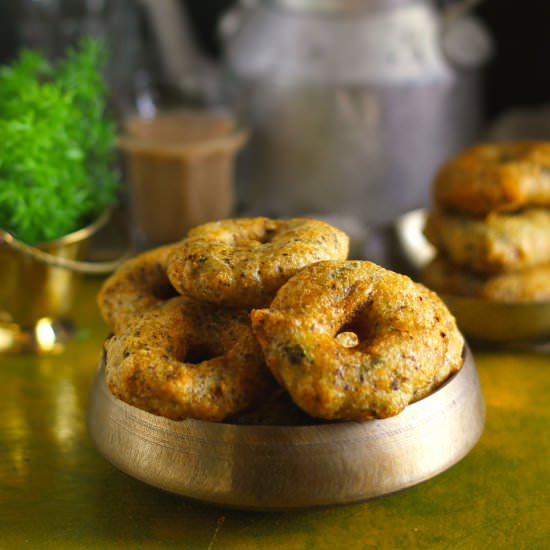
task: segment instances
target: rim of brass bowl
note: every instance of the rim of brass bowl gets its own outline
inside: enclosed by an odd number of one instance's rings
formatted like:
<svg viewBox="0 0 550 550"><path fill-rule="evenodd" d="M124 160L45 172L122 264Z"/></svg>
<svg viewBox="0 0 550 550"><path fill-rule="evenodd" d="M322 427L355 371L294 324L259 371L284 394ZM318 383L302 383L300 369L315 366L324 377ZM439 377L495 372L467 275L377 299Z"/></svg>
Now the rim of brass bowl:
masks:
<svg viewBox="0 0 550 550"><path fill-rule="evenodd" d="M28 245L24 244L30 248L46 249L59 247L63 245L70 244L86 239L105 225L112 215L112 208L107 208L89 224L77 230L57 238L39 242L32 245ZM12 241L22 242L5 230L0 228L2 239L0 243L8 246ZM7 236L12 237L4 242Z"/></svg>
<svg viewBox="0 0 550 550"><path fill-rule="evenodd" d="M17 239L10 233L0 228L0 252L3 244L10 251L21 253L34 260L47 265L89 275L106 275L115 270L129 255L128 251L115 260L108 261L88 262L53 254L52 251L61 250L73 244L87 245L88 240L108 223L113 214L114 208L107 208L92 222L86 226L56 239L41 242L33 245L29 245Z"/></svg>
<svg viewBox="0 0 550 550"><path fill-rule="evenodd" d="M105 383L104 360L101 360L92 386L87 420L89 434L100 454L123 472L155 487L193 499L233 508L265 511L298 509L359 502L405 489L435 476L461 460L474 446L482 433L485 415L485 406L472 354L466 348L463 368L433 394L408 406L400 415L382 420L318 424L302 426L262 426L215 423L190 419L178 422L150 414L120 401L109 392Z"/></svg>
<svg viewBox="0 0 550 550"><path fill-rule="evenodd" d="M35 245L38 248L49 248L50 246L54 246L74 243L85 239L96 233L97 231L105 226L112 216L113 212L113 208L107 208L102 211L100 215L94 219L91 223L77 230L56 239L41 242Z"/></svg>

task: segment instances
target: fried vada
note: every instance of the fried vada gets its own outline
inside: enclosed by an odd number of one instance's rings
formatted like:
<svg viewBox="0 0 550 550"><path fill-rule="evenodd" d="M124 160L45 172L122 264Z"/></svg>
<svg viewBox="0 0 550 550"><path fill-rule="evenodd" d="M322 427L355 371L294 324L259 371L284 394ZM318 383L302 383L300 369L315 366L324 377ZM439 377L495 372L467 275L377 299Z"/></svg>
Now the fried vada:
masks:
<svg viewBox="0 0 550 550"><path fill-rule="evenodd" d="M256 309L251 312L253 330L263 350L266 362L275 377L287 390L296 404L310 415L327 420L362 420L395 416L410 403L429 394L461 367L464 342L453 317L436 294L405 276L392 272L367 261L324 261L304 268L281 287L269 308Z"/></svg>
<svg viewBox="0 0 550 550"><path fill-rule="evenodd" d="M171 297L176 296L177 292L170 283L166 271L167 259L172 250L174 245L166 245L143 253L127 261L114 273L103 282L97 297L97 303L100 311L105 321L113 331L118 332L127 324L148 310L155 307Z"/></svg>
<svg viewBox="0 0 550 550"><path fill-rule="evenodd" d="M523 270L541 264L550 262L550 209L534 208L512 213L491 213L480 218L455 215L439 210L433 210L428 214L424 231L427 238L438 250L452 262L469 270L480 273L498 273Z"/></svg>
<svg viewBox="0 0 550 550"><path fill-rule="evenodd" d="M473 146L445 163L436 175L434 182L434 199L436 204L445 209L476 215L494 212L512 211L527 206L535 206L550 207L550 143L538 141L519 141L514 142L483 144Z"/></svg>
<svg viewBox="0 0 550 550"><path fill-rule="evenodd" d="M107 340L105 344L106 362L106 383L115 396L129 404L155 414L176 420L192 418L219 422L228 416L237 414L265 399L275 390L276 384L264 362L261 350L252 333L248 311L224 309L180 295L167 301L131 322L123 331Z"/></svg>
<svg viewBox="0 0 550 550"><path fill-rule="evenodd" d="M197 299L229 307L262 307L268 305L279 287L303 267L321 260L344 260L348 255L349 239L344 232L320 220L304 219L275 220L262 217L231 219L208 223L192 229L185 240L178 245L170 256L167 271L171 283L180 293L190 295Z"/></svg>
<svg viewBox="0 0 550 550"><path fill-rule="evenodd" d="M438 293L483 299L491 301L509 303L540 302L550 300L550 263L535 266L521 271L489 275L478 274L465 269L461 269L441 256L438 256L424 267L421 276L422 282Z"/></svg>

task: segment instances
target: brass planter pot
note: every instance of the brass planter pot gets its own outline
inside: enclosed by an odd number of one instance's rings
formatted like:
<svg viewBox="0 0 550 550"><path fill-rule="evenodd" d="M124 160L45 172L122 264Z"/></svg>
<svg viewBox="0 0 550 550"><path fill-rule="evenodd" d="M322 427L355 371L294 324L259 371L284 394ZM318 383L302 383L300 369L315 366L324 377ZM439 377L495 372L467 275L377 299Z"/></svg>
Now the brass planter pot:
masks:
<svg viewBox="0 0 550 550"><path fill-rule="evenodd" d="M82 273L107 273L116 267L115 261L98 264L81 261L86 256L91 238L110 221L111 210L105 212L91 224L79 230L57 239L30 246L18 241L6 231L0 231L0 352L43 351L53 351L59 349L60 341L68 336L71 324L68 318L72 305L74 295ZM43 334L43 343L36 333L38 328Z"/></svg>
<svg viewBox="0 0 550 550"><path fill-rule="evenodd" d="M294 509L357 502L399 491L439 474L463 458L475 445L483 430L485 409L476 369L471 352L466 350L463 368L433 394L407 407L397 416L381 420L318 424L303 426L236 425L195 420L174 421L150 414L120 401L109 392L105 382L104 362L100 363L91 392L88 416L88 427L91 437L100 453L122 471L153 486L190 498L236 508L266 510Z"/></svg>

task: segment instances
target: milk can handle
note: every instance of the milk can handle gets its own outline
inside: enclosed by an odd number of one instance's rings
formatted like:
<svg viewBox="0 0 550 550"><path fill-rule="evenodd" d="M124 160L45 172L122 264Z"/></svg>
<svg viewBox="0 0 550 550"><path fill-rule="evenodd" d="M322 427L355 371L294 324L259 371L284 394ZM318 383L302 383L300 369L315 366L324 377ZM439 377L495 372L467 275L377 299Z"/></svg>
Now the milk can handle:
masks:
<svg viewBox="0 0 550 550"><path fill-rule="evenodd" d="M472 11L485 0L440 0L440 4L443 10L443 17L448 22L458 19L472 12Z"/></svg>
<svg viewBox="0 0 550 550"><path fill-rule="evenodd" d="M234 37L240 29L245 18L248 13L256 9L259 5L259 0L241 0L237 2L224 13L220 19L218 26L218 32L222 42L225 46Z"/></svg>
<svg viewBox="0 0 550 550"><path fill-rule="evenodd" d="M480 67L492 57L494 50L494 45L491 35L472 12L484 0L440 0L441 12L440 41L442 50L448 62L454 67L469 69Z"/></svg>

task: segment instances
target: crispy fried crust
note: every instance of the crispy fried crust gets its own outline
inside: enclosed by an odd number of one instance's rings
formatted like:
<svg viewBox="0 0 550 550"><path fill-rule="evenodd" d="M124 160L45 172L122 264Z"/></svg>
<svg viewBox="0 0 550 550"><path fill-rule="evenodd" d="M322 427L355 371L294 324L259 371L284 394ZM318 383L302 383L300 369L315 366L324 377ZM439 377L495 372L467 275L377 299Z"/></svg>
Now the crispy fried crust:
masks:
<svg viewBox="0 0 550 550"><path fill-rule="evenodd" d="M226 310L182 296L171 299L144 314L106 342L106 380L109 388L116 397L132 405L158 415L174 419L194 418L213 421L219 421L244 410L275 391L275 383L264 362L261 351L252 333L247 311Z"/></svg>
<svg viewBox="0 0 550 550"><path fill-rule="evenodd" d="M227 220L205 224L190 231L187 239L180 244L171 255L168 264L168 277L178 291L199 299L231 307L260 307L269 304L277 289L291 276L305 266L321 260L332 259L346 259L348 252L349 239L342 231L322 221L306 219L274 220L260 217Z"/></svg>
<svg viewBox="0 0 550 550"><path fill-rule="evenodd" d="M444 164L436 176L434 183L434 198L436 203L444 208L477 215L495 211L511 211L527 205L534 206L550 206L550 143L533 141L507 143L481 144L468 149Z"/></svg>
<svg viewBox="0 0 550 550"><path fill-rule="evenodd" d="M168 256L174 245L168 245L148 251L133 258L122 265L115 273L105 280L97 296L98 307L104 319L111 329L118 333L124 326L149 309L155 307L176 294L166 274L166 265Z"/></svg>
<svg viewBox="0 0 550 550"><path fill-rule="evenodd" d="M483 275L459 268L439 255L425 267L421 276L424 283L438 293L478 298L494 301L513 303L545 301L550 300L550 263L539 265L522 271L492 275Z"/></svg>
<svg viewBox="0 0 550 550"><path fill-rule="evenodd" d="M484 217L477 218L455 215L439 210L429 212L426 223L425 232L427 239L452 262L479 273L496 273L522 270L540 264L550 262L550 210L534 208L514 213L491 213Z"/></svg>
<svg viewBox="0 0 550 550"><path fill-rule="evenodd" d="M344 262L326 261L305 268L287 282L279 291L270 308L253 310L251 314L253 330L263 350L267 364L278 381L286 388L297 405L311 415L325 419L356 420L387 417L397 414L408 404L429 394L462 365L463 339L452 316L436 294L406 277L384 269L369 262L351 261ZM350 337L339 338L338 333L357 333L358 341Z"/></svg>

